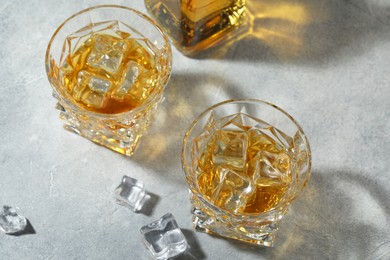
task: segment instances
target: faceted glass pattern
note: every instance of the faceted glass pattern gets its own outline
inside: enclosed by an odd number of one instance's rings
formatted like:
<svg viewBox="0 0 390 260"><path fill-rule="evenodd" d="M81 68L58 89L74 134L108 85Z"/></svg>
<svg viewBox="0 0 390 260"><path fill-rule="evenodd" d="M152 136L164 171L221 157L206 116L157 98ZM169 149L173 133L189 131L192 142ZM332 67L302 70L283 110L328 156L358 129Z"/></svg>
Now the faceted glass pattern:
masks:
<svg viewBox="0 0 390 260"><path fill-rule="evenodd" d="M8 206L3 206L2 212L1 210L0 213L0 230L8 234L16 233L17 232L22 231L26 228L27 224L27 222L26 218L22 216L17 213L15 208Z"/></svg>
<svg viewBox="0 0 390 260"><path fill-rule="evenodd" d="M266 246L272 246L279 221L288 210L288 206L299 194L306 184L310 176L311 160L310 147L302 130L295 120L282 110L274 105L258 100L238 100L224 102L211 107L198 117L185 135L182 160L187 182L190 188L193 218L193 222L197 230Z"/></svg>
<svg viewBox="0 0 390 260"><path fill-rule="evenodd" d="M53 95L58 101L56 108L60 111L60 117L64 122L65 129L69 130L103 146L128 156L133 154L139 142L140 138L146 131L156 111L157 107L163 98L163 92L171 72L171 51L168 39L151 19L135 10L126 7L112 6L98 6L84 10L73 16L61 25L50 41L46 54L46 69L49 80L53 88ZM140 53L138 49L133 50L138 62L130 61L122 66L121 63L124 59L124 51L130 52L128 43L133 39L137 39L137 46L141 46L150 53L157 54L154 58L156 63L152 72L146 69L150 64L146 64L147 59L143 60L145 53ZM85 44L91 39L91 35L95 35L93 47L87 52L81 52ZM132 108L124 109L124 100L132 104ZM106 106L116 112L100 112ZM145 66L141 68L138 63L142 61ZM83 69L79 66L87 66L88 70ZM73 28L81 28L77 32ZM73 55L71 61L68 55Z"/></svg>
<svg viewBox="0 0 390 260"><path fill-rule="evenodd" d="M160 219L142 227L140 231L142 236L142 240L154 259L162 260L177 256L181 254L187 250L188 245L186 239L171 213L168 213L161 217Z"/></svg>
<svg viewBox="0 0 390 260"><path fill-rule="evenodd" d="M146 193L143 187L143 183L133 178L127 176L123 176L121 184L115 189L114 194L117 203L128 208L134 212L136 212L140 210L144 204L146 200Z"/></svg>

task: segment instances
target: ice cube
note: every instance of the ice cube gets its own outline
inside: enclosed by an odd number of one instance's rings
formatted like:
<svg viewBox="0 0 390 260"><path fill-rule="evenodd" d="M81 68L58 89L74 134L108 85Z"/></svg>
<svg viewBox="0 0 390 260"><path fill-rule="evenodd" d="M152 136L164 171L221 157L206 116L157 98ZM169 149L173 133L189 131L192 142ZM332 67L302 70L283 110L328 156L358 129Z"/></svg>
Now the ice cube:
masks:
<svg viewBox="0 0 390 260"><path fill-rule="evenodd" d="M143 187L143 183L133 178L126 176L123 176L121 184L115 189L114 194L117 203L128 208L134 212L138 212L144 204L146 200L146 193Z"/></svg>
<svg viewBox="0 0 390 260"><path fill-rule="evenodd" d="M287 153L281 152L277 153L273 153L265 151L262 151L248 163L248 176L252 176L253 184L256 188L256 190L248 201L244 212L253 213L262 213L271 210L282 201L292 181L290 166L290 158Z"/></svg>
<svg viewBox="0 0 390 260"><path fill-rule="evenodd" d="M0 213L0 229L7 234L10 234L22 231L26 228L27 222L26 218L20 215L16 212L15 208L8 206L3 206L3 210Z"/></svg>
<svg viewBox="0 0 390 260"><path fill-rule="evenodd" d="M129 90L133 87L137 80L141 69L137 62L131 61L129 61L126 65L125 69L124 70L122 79L117 88L113 92L111 95L113 98L121 100L128 94Z"/></svg>
<svg viewBox="0 0 390 260"><path fill-rule="evenodd" d="M101 94L103 94L107 93L110 88L111 84L111 82L107 80L101 78L97 76L92 75L89 81L88 85L91 90Z"/></svg>
<svg viewBox="0 0 390 260"><path fill-rule="evenodd" d="M255 190L250 180L244 177L244 173L231 170L231 169L222 168L218 168L219 182L218 186L216 188L214 193L211 198L215 205L221 208L231 212L237 213L245 206L250 194Z"/></svg>
<svg viewBox="0 0 390 260"><path fill-rule="evenodd" d="M288 185L291 181L290 158L287 154L283 152L279 153L272 153L265 151L259 153L256 159L256 165L254 170L253 179L255 184L259 186Z"/></svg>
<svg viewBox="0 0 390 260"><path fill-rule="evenodd" d="M126 43L122 40L112 36L106 35L98 35L95 42L94 46L89 55L87 61L87 65L94 68L101 69L105 71L110 74L117 74L125 52L127 47Z"/></svg>
<svg viewBox="0 0 390 260"><path fill-rule="evenodd" d="M127 40L132 43L129 44L131 48L128 49L128 53L131 58L131 59L136 60L138 64L139 64L143 67L148 70L152 70L157 68L157 66L156 62L159 55L158 50L148 39L144 38L128 38Z"/></svg>
<svg viewBox="0 0 390 260"><path fill-rule="evenodd" d="M249 157L254 157L262 151L265 151L271 153L282 153L288 150L288 146L286 146L282 143L279 140L276 136L272 133L275 132L274 127L270 127L266 129L256 129L258 128L251 129L247 132L248 134L249 143L247 151ZM286 140L287 143L287 139Z"/></svg>
<svg viewBox="0 0 390 260"><path fill-rule="evenodd" d="M142 236L142 240L149 251L154 258L159 260L166 259L177 256L181 254L187 250L188 245L186 240L182 232L171 213L167 213L158 220L151 223L147 225L142 227L140 231Z"/></svg>
<svg viewBox="0 0 390 260"><path fill-rule="evenodd" d="M107 79L84 70L83 70L78 73L77 78L77 83L74 87L72 91L72 96L76 99L74 100L80 101L86 105L91 106L95 108L101 108L105 106L107 101L108 95L107 95L111 87L112 83Z"/></svg>
<svg viewBox="0 0 390 260"><path fill-rule="evenodd" d="M215 151L213 155L213 160L214 164L218 165L222 165L226 164L236 168L242 169L245 167L247 144L248 146L248 140L247 135L245 131L237 130L216 130L215 134L213 135L213 139L215 143Z"/></svg>

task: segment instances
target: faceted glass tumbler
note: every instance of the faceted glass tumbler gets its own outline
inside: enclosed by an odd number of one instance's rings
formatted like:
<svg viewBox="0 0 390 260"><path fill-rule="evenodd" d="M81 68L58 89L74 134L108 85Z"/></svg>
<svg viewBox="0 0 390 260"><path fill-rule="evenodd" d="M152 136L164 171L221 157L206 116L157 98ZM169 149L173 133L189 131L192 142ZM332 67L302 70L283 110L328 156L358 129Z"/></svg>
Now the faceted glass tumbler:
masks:
<svg viewBox="0 0 390 260"><path fill-rule="evenodd" d="M147 16L131 8L113 5L102 5L89 8L75 14L62 23L55 32L51 39L47 48L45 65L48 78L53 90L53 95L58 101L56 107L59 111L60 117L64 122L64 128L68 130L115 151L128 156L133 154L139 142L140 138L146 131L160 102L163 98L163 92L171 73L171 49L168 39L157 24ZM124 35L131 35L137 39L147 39L146 48L156 50L156 64L157 76L153 74L153 80L143 79L144 88L153 88L152 92L146 96L140 104L129 110L112 114L102 113L87 109L74 99L67 89L67 82L61 74L61 69L65 63L65 58L72 50L72 44L77 47L83 36L81 31L90 28L103 31L108 29L103 26L113 21L126 30L131 32ZM106 70L108 74L117 69L118 63L122 58L120 51L123 46L115 45L113 49L108 49L104 46L100 47L99 51L109 53L112 57L94 52L87 59L94 70ZM78 80L89 79L89 87L95 91L93 96L80 96L88 102L99 102L99 94L107 90L110 84L98 77L92 78L88 73L84 73ZM130 63L131 67L123 77L126 84L134 83L135 78L139 70ZM127 90L127 88L119 89L118 95Z"/></svg>
<svg viewBox="0 0 390 260"><path fill-rule="evenodd" d="M273 246L278 223L287 212L290 204L301 192L309 180L311 168L311 153L308 141L302 129L292 117L277 106L260 100L247 99L245 100L230 100L214 105L197 117L185 134L182 151L182 164L186 180L189 187L192 206L193 223L196 230L242 241L265 246Z"/></svg>

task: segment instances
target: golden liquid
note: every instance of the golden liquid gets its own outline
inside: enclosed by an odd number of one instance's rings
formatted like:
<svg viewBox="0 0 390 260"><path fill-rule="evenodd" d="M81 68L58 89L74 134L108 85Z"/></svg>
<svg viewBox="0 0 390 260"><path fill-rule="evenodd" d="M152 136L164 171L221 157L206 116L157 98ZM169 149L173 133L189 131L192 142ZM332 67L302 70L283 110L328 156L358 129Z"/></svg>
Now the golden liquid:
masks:
<svg viewBox="0 0 390 260"><path fill-rule="evenodd" d="M230 212L239 213L261 213L269 211L273 208L281 201L292 182L291 166L292 160L285 148L268 135L258 129L242 125L240 130L216 130L205 147L204 151L200 152L197 163L198 185L201 193L210 201L215 205ZM240 199L242 203L236 203ZM224 175L227 171L229 175Z"/></svg>
<svg viewBox="0 0 390 260"><path fill-rule="evenodd" d="M85 108L94 112L110 114L128 111L140 105L155 91L158 74L156 62L156 54L149 47L153 45L146 39L136 39L131 37L130 33L118 30L115 30L115 34L107 29L85 35L76 40L76 44L71 43L72 37L68 37L67 41L64 45L64 50L68 46L73 45L65 58L60 67L60 75L64 86L78 103Z"/></svg>
<svg viewBox="0 0 390 260"><path fill-rule="evenodd" d="M174 43L184 54L191 54L216 45L223 37L227 33L236 27L241 23L245 7L245 0L168 0L164 1L158 0L145 0L146 6L149 12L159 24L163 27Z"/></svg>

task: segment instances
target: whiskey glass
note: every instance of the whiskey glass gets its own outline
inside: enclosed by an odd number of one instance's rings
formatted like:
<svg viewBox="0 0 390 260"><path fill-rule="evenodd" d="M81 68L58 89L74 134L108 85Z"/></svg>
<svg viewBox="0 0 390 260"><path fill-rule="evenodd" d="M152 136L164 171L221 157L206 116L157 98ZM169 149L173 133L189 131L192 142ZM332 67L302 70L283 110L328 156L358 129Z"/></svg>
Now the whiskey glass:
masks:
<svg viewBox="0 0 390 260"><path fill-rule="evenodd" d="M66 19L58 28L50 40L47 48L45 62L47 75L53 90L53 95L57 100L56 108L60 111L60 117L64 122L64 128L103 146L130 157L134 152L141 137L146 131L160 102L162 101L164 89L169 79L171 72L171 50L168 38L152 19L138 11L124 6L108 5L100 5L83 10ZM129 91L124 87L131 88L136 84L137 90L142 92L138 100L138 94L130 97L134 99L134 106L130 108L121 108L121 106L112 105L109 112L101 109L112 96L107 94L108 86L112 87L111 82L93 74L89 71L77 72L77 80L70 80L65 76L76 74L77 62L82 59L87 60L88 66L95 71L102 71L110 77L117 78L121 83L121 88L115 92L118 99L118 104L123 104L123 95L119 96L124 91ZM125 51L119 52L123 46L130 48L129 42L135 40L138 50L144 50L153 60L153 74L143 73L148 71L135 62L130 61L131 69L121 70L122 63L125 59ZM92 36L97 38L88 55L76 55L90 40ZM106 39L110 38L114 43L109 46L105 41L96 47L99 39ZM77 85L81 89L80 84L83 88L79 95L74 94ZM119 44L115 42L118 37L127 42ZM73 84L73 90L69 90L69 84ZM139 59L143 58L141 54L137 54ZM143 78L139 79L142 72ZM83 100L83 105L78 101ZM73 58L70 63L69 57Z"/></svg>
<svg viewBox="0 0 390 260"><path fill-rule="evenodd" d="M301 192L309 180L311 168L311 153L308 141L302 129L292 117L280 108L270 103L253 99L229 100L212 106L199 115L193 122L186 133L183 141L182 156L182 164L187 184L189 188L192 207L192 220L195 230L264 246L273 246L278 223L287 212L290 204Z"/></svg>

